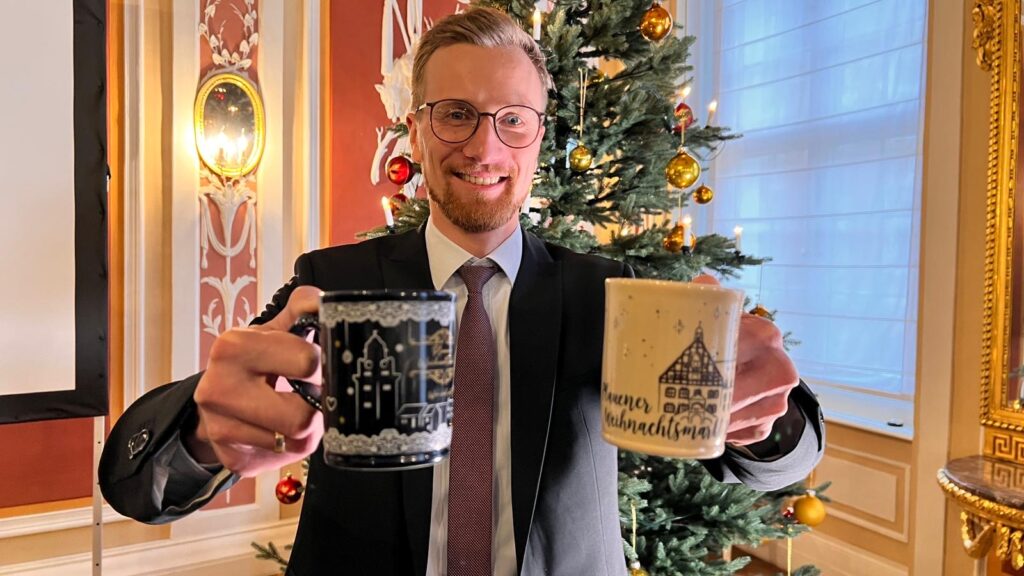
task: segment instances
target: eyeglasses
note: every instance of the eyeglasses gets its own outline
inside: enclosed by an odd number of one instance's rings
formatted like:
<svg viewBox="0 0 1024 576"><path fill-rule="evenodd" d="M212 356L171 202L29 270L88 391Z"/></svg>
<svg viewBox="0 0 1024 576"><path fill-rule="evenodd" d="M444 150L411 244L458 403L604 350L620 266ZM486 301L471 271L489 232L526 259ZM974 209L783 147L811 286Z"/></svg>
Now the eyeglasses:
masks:
<svg viewBox="0 0 1024 576"><path fill-rule="evenodd" d="M488 116L492 118L495 131L500 141L510 148L519 149L530 146L539 135L545 114L525 105L512 105L503 107L492 113L478 111L474 106L464 101L452 99L423 103L415 112L419 112L425 108L430 108L430 125L434 134L439 140L451 144L458 144L468 141L477 131L482 116Z"/></svg>

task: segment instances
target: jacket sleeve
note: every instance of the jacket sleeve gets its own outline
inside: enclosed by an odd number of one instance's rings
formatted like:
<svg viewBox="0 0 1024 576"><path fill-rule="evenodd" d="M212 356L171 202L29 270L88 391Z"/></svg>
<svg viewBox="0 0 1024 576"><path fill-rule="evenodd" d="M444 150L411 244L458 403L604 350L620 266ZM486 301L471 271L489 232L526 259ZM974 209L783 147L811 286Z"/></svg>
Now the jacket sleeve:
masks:
<svg viewBox="0 0 1024 576"><path fill-rule="evenodd" d="M743 448L728 447L721 457L701 462L711 475L720 481L731 483L742 483L755 490L764 491L778 490L806 478L823 456L825 444L825 425L819 404L808 386L803 382L791 392L787 414L777 420L768 439Z"/></svg>
<svg viewBox="0 0 1024 576"><path fill-rule="evenodd" d="M198 411L192 395L202 376L202 372L150 391L128 407L111 430L102 454L98 471L100 488L104 497L118 513L139 521L152 524L166 523L186 515L204 506L220 492L234 484L238 478L226 469L210 472L198 467L184 449L180 440L180 433L194 426ZM296 261L296 275L276 293L261 315L253 320L253 324L262 324L273 318L286 304L295 287L311 278L309 259L305 254Z"/></svg>

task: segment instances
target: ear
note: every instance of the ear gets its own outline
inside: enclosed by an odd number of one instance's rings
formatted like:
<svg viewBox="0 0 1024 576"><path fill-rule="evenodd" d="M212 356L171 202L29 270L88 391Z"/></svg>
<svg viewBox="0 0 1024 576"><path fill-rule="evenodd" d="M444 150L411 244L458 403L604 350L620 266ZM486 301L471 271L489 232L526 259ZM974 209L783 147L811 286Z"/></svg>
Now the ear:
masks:
<svg viewBox="0 0 1024 576"><path fill-rule="evenodd" d="M419 129L416 120L416 115L413 113L409 113L406 118L406 124L409 131L409 141L411 149L411 157L413 161L418 164L422 164L422 152L419 135Z"/></svg>

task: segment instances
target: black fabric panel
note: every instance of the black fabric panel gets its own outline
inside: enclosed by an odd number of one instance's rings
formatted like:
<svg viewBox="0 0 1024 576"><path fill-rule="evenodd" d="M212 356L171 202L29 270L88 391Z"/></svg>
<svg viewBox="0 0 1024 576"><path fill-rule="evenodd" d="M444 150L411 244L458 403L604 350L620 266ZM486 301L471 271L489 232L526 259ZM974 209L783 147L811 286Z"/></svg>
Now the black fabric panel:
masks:
<svg viewBox="0 0 1024 576"><path fill-rule="evenodd" d="M108 412L108 309L109 287L107 269L107 175L106 152L106 0L73 0L74 142L75 261L76 375L75 389L66 391L0 396L0 423L25 422L39 420L103 415Z"/></svg>

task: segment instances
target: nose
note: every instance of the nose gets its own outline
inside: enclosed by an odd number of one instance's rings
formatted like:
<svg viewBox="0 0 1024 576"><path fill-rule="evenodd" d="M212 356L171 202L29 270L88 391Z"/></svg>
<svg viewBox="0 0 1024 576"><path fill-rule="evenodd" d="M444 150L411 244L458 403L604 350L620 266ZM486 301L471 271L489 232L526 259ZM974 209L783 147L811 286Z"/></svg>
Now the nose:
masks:
<svg viewBox="0 0 1024 576"><path fill-rule="evenodd" d="M481 116L478 128L469 140L463 144L463 154L481 164L495 163L506 150L504 143L499 139L495 129L493 118L489 116Z"/></svg>

